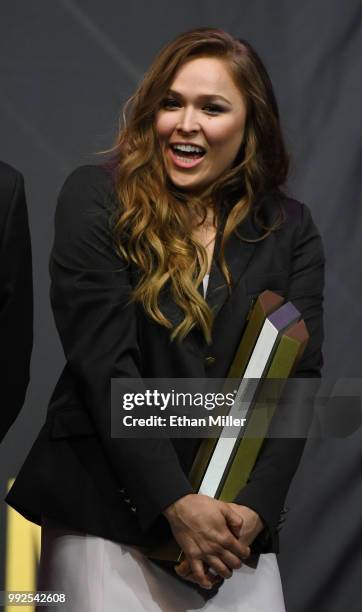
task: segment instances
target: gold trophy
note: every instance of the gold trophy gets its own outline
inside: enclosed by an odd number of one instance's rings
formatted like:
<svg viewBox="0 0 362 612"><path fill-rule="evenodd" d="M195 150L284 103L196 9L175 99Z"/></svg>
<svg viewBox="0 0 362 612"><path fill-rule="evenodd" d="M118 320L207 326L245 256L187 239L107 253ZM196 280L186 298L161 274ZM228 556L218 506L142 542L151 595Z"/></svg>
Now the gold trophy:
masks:
<svg viewBox="0 0 362 612"><path fill-rule="evenodd" d="M230 427L220 427L219 437L205 439L201 442L189 474L189 480L195 491L231 503L246 483L254 466L287 379L292 375L297 363L304 351L309 337L307 329L298 310L289 302L283 304L283 297L266 289L256 300L249 315L246 327L227 377L223 390L226 395L231 382L235 387L235 378L240 381L232 408L223 408L224 414L234 418L244 419L245 424L230 438ZM178 562L182 561L183 553L175 539L169 541L146 551L148 557L159 560Z"/></svg>

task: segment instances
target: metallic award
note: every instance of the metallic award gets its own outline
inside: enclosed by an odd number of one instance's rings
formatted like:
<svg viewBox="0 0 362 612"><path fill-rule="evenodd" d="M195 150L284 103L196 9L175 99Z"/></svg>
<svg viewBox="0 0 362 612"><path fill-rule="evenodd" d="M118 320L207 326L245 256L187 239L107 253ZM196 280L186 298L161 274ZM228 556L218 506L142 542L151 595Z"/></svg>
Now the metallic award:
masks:
<svg viewBox="0 0 362 612"><path fill-rule="evenodd" d="M292 374L306 346L309 337L308 332L299 312L290 302L283 304L283 297L268 290L259 295L250 313L247 324L231 367L223 390L225 394L228 389L228 380L235 385L235 378L240 381L232 408L225 411L227 415L245 420L243 426L230 437L230 426L220 427L219 437L206 439L201 442L189 475L189 480L195 491L231 503L246 483L254 466L278 404L285 382ZM145 552L149 557L154 559L177 562L181 561L183 553L174 539Z"/></svg>

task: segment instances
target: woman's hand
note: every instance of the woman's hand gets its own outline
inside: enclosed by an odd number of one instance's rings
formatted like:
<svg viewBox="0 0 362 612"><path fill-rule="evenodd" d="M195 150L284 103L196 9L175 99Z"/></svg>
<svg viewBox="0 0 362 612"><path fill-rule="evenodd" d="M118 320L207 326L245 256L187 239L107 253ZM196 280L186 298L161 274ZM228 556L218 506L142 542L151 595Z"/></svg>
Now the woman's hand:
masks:
<svg viewBox="0 0 362 612"><path fill-rule="evenodd" d="M170 524L174 537L182 549L189 565L187 570L191 572L192 579L205 588L211 588L215 581L204 567L211 568L217 574L223 578L229 578L232 574L232 570L241 567L241 559L246 558L250 555L250 548L243 541L239 541L239 536L243 523L243 517L235 509L236 504L229 504L201 494L190 494L181 498L167 508L164 513Z"/></svg>
<svg viewBox="0 0 362 612"><path fill-rule="evenodd" d="M239 541L245 545L250 546L259 533L264 529L264 525L259 516L256 512L249 507L233 503L229 503L229 504L239 516L243 522L243 526L239 537Z"/></svg>
<svg viewBox="0 0 362 612"><path fill-rule="evenodd" d="M229 505L239 516L242 520L242 528L240 534L239 541L248 547L262 530L264 526L258 514L253 510L245 506L231 503ZM181 577L189 581L198 583L202 586L197 577L192 571L189 561L186 557L175 569L176 573ZM214 585L221 581L221 575L216 575L209 572L207 567L204 566L204 572L211 585ZM234 523L229 523L229 527L235 536L237 533L234 527ZM216 568L212 567L212 571Z"/></svg>

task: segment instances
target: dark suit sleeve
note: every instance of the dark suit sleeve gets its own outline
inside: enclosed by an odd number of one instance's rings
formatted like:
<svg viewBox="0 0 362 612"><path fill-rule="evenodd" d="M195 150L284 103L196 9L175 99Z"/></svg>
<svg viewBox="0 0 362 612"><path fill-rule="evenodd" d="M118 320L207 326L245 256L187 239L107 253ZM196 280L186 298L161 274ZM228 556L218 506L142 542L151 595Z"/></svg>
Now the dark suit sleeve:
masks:
<svg viewBox="0 0 362 612"><path fill-rule="evenodd" d="M1 199L6 197L9 201L1 201L0 205L8 208L2 231L0 253L0 364L1 380L0 441L1 441L21 410L29 380L29 370L33 336L33 307L31 247L23 179L20 173L11 169L11 174L6 170L6 181L11 175L11 184L0 186Z"/></svg>
<svg viewBox="0 0 362 612"><path fill-rule="evenodd" d="M323 317L324 266L325 260L321 239L307 206L301 204L301 218L296 237L292 259L287 298L297 307L305 321L310 337L307 347L294 375L294 379L290 381L288 395L301 405L301 409L310 409L301 396L308 397L315 391L315 386L310 379L319 378L322 365ZM247 484L240 492L235 501L240 504L251 507L261 516L271 535L275 536L282 509L288 489L301 457L306 441L304 437L284 438L269 437L265 441L254 469ZM311 412L308 413L306 421L308 426Z"/></svg>
<svg viewBox="0 0 362 612"><path fill-rule="evenodd" d="M56 212L55 239L50 262L51 280L51 300L57 327L68 363L81 391L84 404L95 426L105 452L121 487L125 487L136 508L141 529L147 530L168 504L193 491L179 463L174 447L168 439L130 439L110 438L110 378L140 378L140 351L137 341L137 324L135 303L128 303L132 289L128 269L114 249L109 220L109 209L106 203L111 189L111 181L102 168L89 166L80 168L69 177L61 192Z"/></svg>

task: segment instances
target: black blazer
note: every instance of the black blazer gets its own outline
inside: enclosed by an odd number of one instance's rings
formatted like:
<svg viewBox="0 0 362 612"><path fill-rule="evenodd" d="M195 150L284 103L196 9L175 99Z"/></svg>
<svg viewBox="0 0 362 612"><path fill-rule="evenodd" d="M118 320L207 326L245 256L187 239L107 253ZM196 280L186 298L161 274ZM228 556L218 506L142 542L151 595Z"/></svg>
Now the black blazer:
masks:
<svg viewBox="0 0 362 612"><path fill-rule="evenodd" d="M320 238L307 207L295 200L273 196L267 197L266 218L268 223L275 217L279 204L284 208L286 220L282 228L260 243L245 243L234 234L226 246L226 259L235 284L230 297L217 262L219 243L217 239L206 301L216 310L212 345L208 347L198 329L193 329L181 344L170 343L168 330L152 321L137 304L126 304L137 276L133 267L126 267L113 248L109 220L112 185L111 177L100 167L86 166L78 169L68 178L60 194L55 223L55 240L50 263L52 304L56 323L67 361L51 400L46 421L7 498L7 502L32 521L39 523L44 514L72 527L124 543L147 544L170 534L167 522L161 513L169 504L192 491L187 475L199 443L192 439L135 440L110 438L110 377L225 377L239 342L252 299L266 288L284 293L302 312L311 336L310 342L298 369L298 376L319 377L322 360L321 349L323 335L322 304L324 257ZM304 440L267 439L249 483L240 492L235 501L256 509L273 535L264 550L276 550L276 531L285 496L303 450ZM161 298L161 309L174 324L183 316L165 291ZM255 239L260 233L250 216L239 228L243 236Z"/></svg>
<svg viewBox="0 0 362 612"><path fill-rule="evenodd" d="M19 171L0 161L0 367L1 389L0 430L0 442L16 418L23 404L29 380L29 369L33 338L33 304L31 247L23 178Z"/></svg>

